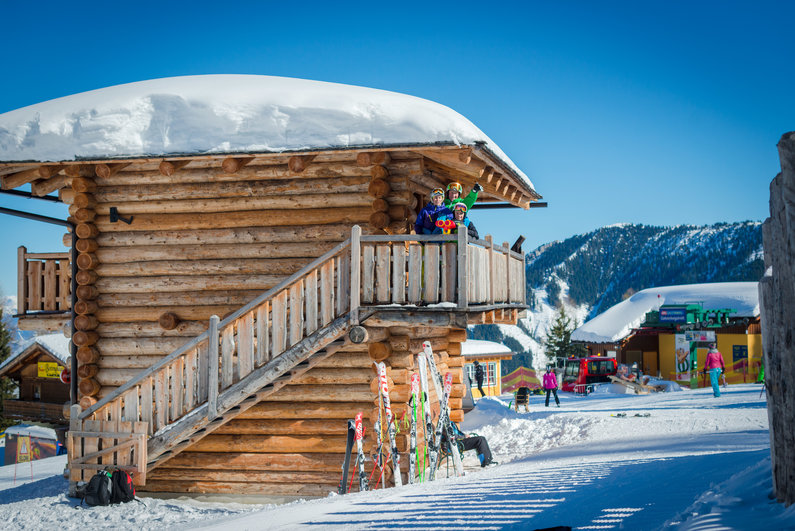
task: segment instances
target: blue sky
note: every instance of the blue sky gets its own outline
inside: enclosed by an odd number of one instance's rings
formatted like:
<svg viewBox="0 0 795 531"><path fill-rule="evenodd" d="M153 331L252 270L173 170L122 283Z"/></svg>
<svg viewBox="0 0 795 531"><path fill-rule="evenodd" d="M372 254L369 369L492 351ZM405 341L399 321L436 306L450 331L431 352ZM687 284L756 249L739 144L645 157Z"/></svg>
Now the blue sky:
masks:
<svg viewBox="0 0 795 531"><path fill-rule="evenodd" d="M218 73L267 74L345 83L401 92L437 101L463 114L490 136L534 182L550 208L471 213L481 233L493 233L496 241L514 241L520 233L527 238L524 250L621 221L654 225L697 224L765 219L768 214L769 183L779 170L776 143L784 132L795 130L791 25L795 17L795 3L760 1L571 2L338 3L320 2L143 2L132 3L76 2L1 3L4 42L0 54L4 82L0 84L0 113L70 94L133 81L180 75ZM16 293L16 247L26 245L30 251L62 251L62 230L0 214L0 293ZM66 208L0 195L0 205L65 218Z"/></svg>

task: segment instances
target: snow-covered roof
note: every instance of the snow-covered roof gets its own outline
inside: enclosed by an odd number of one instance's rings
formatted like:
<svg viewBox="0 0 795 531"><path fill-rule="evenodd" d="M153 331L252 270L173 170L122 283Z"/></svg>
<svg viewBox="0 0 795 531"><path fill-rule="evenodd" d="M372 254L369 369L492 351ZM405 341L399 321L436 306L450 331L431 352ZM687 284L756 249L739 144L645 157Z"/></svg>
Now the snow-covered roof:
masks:
<svg viewBox="0 0 795 531"><path fill-rule="evenodd" d="M720 283L696 284L651 288L640 291L629 298L615 305L584 324L572 333L571 339L577 341L605 343L616 342L622 339L641 324L647 312L658 309L663 304L681 304L697 302L702 303L705 309L731 308L738 312L732 316L747 317L755 317L759 315L758 282L726 282Z"/></svg>
<svg viewBox="0 0 795 531"><path fill-rule="evenodd" d="M0 364L0 372L7 366L27 356L30 352L32 346L37 345L41 347L49 354L63 365L68 367L70 354L70 340L60 333L37 336L21 347L16 354L10 356Z"/></svg>
<svg viewBox="0 0 795 531"><path fill-rule="evenodd" d="M511 349L502 344L490 341L481 340L467 339L462 345L462 355L465 356L490 355L504 355L512 353Z"/></svg>
<svg viewBox="0 0 795 531"><path fill-rule="evenodd" d="M441 144L471 145L480 141L533 189L533 184L488 136L463 116L442 104L408 95L364 87L282 77L251 75L202 75L158 79L125 84L64 97L0 114L0 161L69 161L73 160L217 153L277 152L360 147Z"/></svg>
<svg viewBox="0 0 795 531"><path fill-rule="evenodd" d="M57 438L56 433L54 429L40 426L24 424L20 424L9 427L5 431L5 435L16 435L29 436L41 439L49 439L56 440Z"/></svg>

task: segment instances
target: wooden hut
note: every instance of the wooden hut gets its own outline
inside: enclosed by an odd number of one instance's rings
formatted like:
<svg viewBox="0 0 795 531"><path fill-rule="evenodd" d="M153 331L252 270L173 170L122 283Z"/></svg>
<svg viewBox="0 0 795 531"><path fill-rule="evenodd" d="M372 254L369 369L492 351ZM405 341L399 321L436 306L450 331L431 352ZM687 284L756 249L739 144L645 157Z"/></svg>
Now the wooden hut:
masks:
<svg viewBox="0 0 795 531"><path fill-rule="evenodd" d="M73 321L79 371L79 404L72 409L70 457L72 485L109 463L133 468L140 491L257 494L277 496L324 496L337 487L345 446L346 420L363 410L368 434L377 415L375 361L386 362L393 405L398 414L407 406L410 374L423 341L431 341L441 372L452 371L451 418L462 421L461 399L464 394L461 349L467 323L514 322L525 304L523 255L489 238L469 242L466 233L423 237L413 234L413 221L432 189L457 180L468 191L477 181L483 188L477 202L526 209L540 198L529 179L475 126L448 108L417 98L355 87L260 76L201 76L139 83L70 97L0 116L0 128L19 134L0 157L3 190L30 185L33 195L55 192L69 206L76 249L76 303L68 309L68 297L55 310L72 312L56 318L52 312L19 318L30 329L36 322ZM20 288L24 301L40 300L51 266L46 258L33 269L20 258ZM71 127L43 126L43 122L79 121ZM398 435L398 450L407 451L408 435ZM39 132L23 126L36 120Z"/></svg>

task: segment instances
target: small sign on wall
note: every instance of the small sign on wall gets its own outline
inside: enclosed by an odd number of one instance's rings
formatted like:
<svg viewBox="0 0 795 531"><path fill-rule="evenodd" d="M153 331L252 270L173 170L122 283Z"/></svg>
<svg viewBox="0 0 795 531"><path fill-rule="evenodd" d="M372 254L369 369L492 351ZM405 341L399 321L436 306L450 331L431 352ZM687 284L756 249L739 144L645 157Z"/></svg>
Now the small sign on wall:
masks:
<svg viewBox="0 0 795 531"><path fill-rule="evenodd" d="M748 359L748 349L747 345L732 345L732 359L734 363Z"/></svg>
<svg viewBox="0 0 795 531"><path fill-rule="evenodd" d="M53 378L57 379L60 378L62 367L58 363L50 362L38 362L38 369L37 376L41 378Z"/></svg>

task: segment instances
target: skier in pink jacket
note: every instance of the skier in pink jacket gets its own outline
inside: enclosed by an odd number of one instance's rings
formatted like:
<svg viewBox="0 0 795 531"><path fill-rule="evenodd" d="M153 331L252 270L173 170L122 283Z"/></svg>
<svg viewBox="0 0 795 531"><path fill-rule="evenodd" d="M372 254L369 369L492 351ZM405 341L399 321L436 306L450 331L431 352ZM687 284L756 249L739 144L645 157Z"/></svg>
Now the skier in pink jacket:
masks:
<svg viewBox="0 0 795 531"><path fill-rule="evenodd" d="M710 374L710 379L713 390L714 397L720 397L720 392L719 379L725 368L724 360L722 355L716 348L715 343L711 343L705 362L704 370Z"/></svg>
<svg viewBox="0 0 795 531"><path fill-rule="evenodd" d="M548 366L546 372L543 376L543 386L546 392L546 396L545 407L549 407L550 393L554 394L555 401L558 407L560 407L560 403L557 394L557 389L558 385L557 380L555 374L552 370L552 366Z"/></svg>

